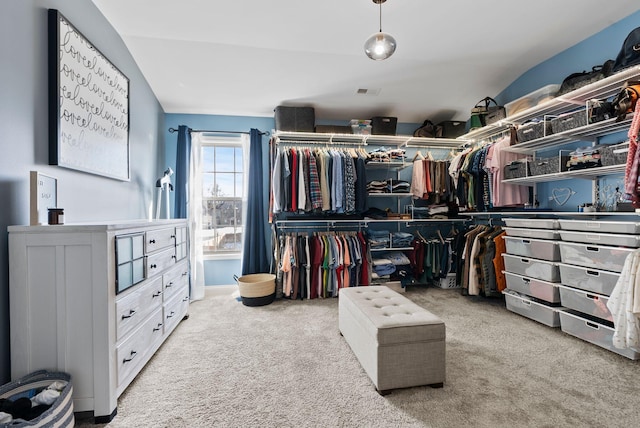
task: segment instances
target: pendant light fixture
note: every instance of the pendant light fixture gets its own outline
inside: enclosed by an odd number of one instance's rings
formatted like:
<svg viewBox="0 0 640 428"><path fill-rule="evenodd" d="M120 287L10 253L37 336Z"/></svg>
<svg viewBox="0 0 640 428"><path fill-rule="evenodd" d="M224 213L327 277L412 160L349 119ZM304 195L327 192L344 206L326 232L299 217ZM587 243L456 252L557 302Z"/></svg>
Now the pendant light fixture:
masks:
<svg viewBox="0 0 640 428"><path fill-rule="evenodd" d="M374 60L383 60L388 58L395 52L396 46L396 40L389 34L382 32L381 17L382 13L381 10L382 4L387 0L372 0L374 4L378 4L380 8L379 15L379 32L374 34L368 38L364 45L365 52L368 57Z"/></svg>

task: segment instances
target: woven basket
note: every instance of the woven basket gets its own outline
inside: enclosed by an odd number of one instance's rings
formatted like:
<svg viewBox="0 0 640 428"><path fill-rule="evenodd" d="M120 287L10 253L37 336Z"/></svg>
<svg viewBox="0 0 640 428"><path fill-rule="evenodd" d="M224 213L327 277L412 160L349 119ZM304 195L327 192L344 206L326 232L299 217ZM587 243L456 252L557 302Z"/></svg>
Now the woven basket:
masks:
<svg viewBox="0 0 640 428"><path fill-rule="evenodd" d="M275 275L271 274L252 274L239 277L234 276L237 282L242 302L247 306L260 306L272 303L275 297Z"/></svg>
<svg viewBox="0 0 640 428"><path fill-rule="evenodd" d="M0 425L15 428L46 428L50 427L63 428L69 428L75 425L74 411L72 395L73 391L70 374L59 372L49 372L44 370L40 370L25 376L13 382L4 385L0 387L0 399L6 399L13 401L19 398L30 398L57 381L65 381L66 385L61 392L60 395L50 407L36 418L31 420L15 419L11 422L5 425L0 423Z"/></svg>

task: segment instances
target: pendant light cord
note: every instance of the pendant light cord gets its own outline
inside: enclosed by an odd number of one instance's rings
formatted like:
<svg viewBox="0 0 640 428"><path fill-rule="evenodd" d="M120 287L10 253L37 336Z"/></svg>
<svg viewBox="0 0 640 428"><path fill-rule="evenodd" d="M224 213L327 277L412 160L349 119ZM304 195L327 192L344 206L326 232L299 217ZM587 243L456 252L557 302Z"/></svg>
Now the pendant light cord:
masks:
<svg viewBox="0 0 640 428"><path fill-rule="evenodd" d="M382 30L381 19L381 15L382 1L380 1L379 4L379 31L381 34Z"/></svg>

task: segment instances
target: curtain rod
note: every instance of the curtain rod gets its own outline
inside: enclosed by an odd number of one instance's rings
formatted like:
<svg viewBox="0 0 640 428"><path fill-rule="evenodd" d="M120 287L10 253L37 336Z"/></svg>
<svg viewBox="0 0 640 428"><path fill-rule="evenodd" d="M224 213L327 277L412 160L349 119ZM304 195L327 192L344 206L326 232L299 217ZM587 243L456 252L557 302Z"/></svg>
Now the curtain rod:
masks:
<svg viewBox="0 0 640 428"><path fill-rule="evenodd" d="M194 130L190 128L189 129L190 132L211 133L237 134L250 134L250 132L244 131L231 131L209 130ZM171 133L179 132L178 131L178 129L172 128L172 127L167 130ZM270 135L270 133L268 132L259 131L260 136L261 135Z"/></svg>

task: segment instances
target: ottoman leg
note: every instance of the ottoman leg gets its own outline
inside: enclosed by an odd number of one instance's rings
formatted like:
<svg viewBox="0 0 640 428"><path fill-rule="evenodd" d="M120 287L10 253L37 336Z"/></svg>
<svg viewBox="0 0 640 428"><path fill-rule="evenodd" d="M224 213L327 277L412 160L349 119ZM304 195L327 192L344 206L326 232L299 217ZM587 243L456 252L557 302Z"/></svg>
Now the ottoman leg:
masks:
<svg viewBox="0 0 640 428"><path fill-rule="evenodd" d="M380 396L385 396L391 393L392 391L391 389L385 390L380 390L376 389Z"/></svg>
<svg viewBox="0 0 640 428"><path fill-rule="evenodd" d="M438 383L430 384L429 386L433 388L443 388L443 382Z"/></svg>

